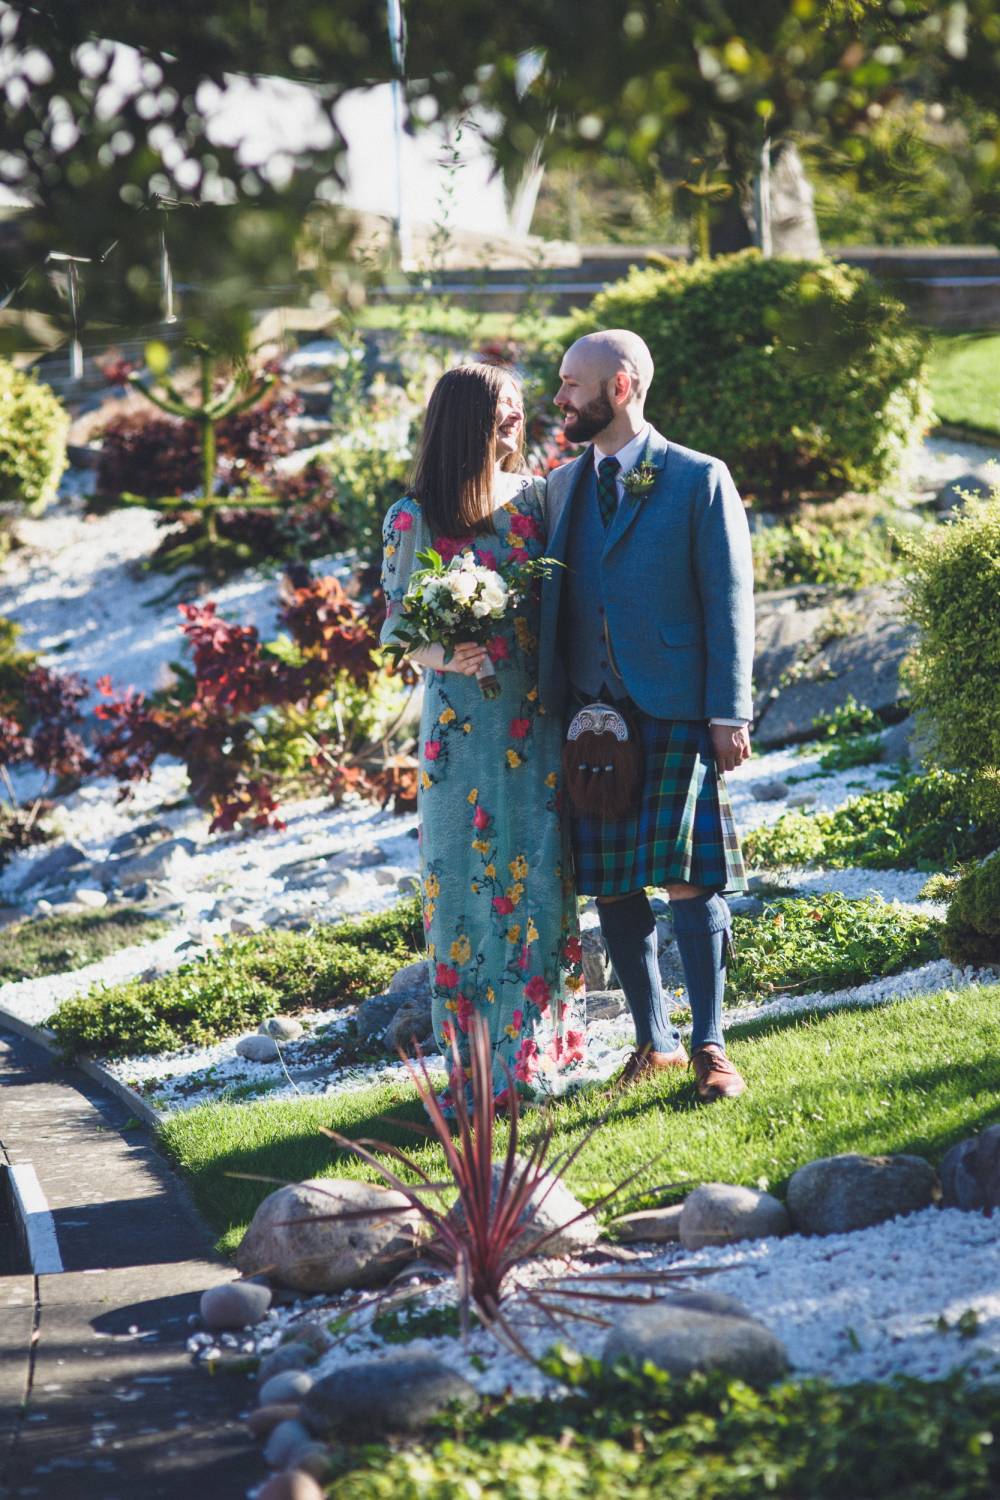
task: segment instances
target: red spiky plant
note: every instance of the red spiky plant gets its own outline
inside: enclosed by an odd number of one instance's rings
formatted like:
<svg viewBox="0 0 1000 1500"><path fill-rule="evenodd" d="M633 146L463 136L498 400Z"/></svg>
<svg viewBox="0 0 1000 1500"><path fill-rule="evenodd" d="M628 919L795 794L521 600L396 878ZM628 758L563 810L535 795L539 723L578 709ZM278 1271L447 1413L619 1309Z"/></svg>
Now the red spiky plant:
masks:
<svg viewBox="0 0 1000 1500"><path fill-rule="evenodd" d="M456 1275L463 1335L468 1332L470 1311L524 1357L532 1357L506 1317L505 1306L516 1293L561 1334L561 1315L608 1326L611 1320L596 1312L581 1312L580 1302L629 1303L652 1301L649 1294L628 1289L691 1277L691 1267L682 1271L602 1272L600 1278L615 1290L579 1289L565 1286L565 1277L524 1286L513 1273L575 1223L610 1203L651 1166L647 1162L586 1209L541 1234L535 1222L547 1197L602 1124L599 1120L574 1146L550 1159L554 1122L549 1111L525 1156L519 1154L520 1129L518 1096L510 1075L505 1097L509 1118L509 1134L499 1174L494 1174L495 1114L492 1047L487 1022L474 1014L469 1030L470 1066L467 1070L454 1037L451 1096L454 1102L454 1130L447 1119L421 1053L414 1063L401 1051L430 1120L429 1125L408 1122L404 1127L440 1143L449 1173L446 1182L434 1182L413 1158L390 1143L371 1139L352 1140L333 1130L323 1129L337 1146L360 1157L407 1201L397 1209L353 1210L329 1216L339 1221L417 1211L431 1233L421 1248L423 1258ZM441 1193L458 1193L451 1211L439 1206ZM427 1289L427 1283L405 1290L405 1301ZM406 1180L389 1164L394 1159L415 1182Z"/></svg>

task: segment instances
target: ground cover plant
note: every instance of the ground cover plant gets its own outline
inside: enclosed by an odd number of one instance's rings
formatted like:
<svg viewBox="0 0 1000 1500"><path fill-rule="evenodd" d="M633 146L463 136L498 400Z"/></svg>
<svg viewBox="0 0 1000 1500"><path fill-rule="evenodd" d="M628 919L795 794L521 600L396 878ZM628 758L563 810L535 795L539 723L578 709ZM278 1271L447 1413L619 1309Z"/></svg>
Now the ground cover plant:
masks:
<svg viewBox="0 0 1000 1500"><path fill-rule="evenodd" d="M457 1419L443 1419L425 1442L393 1450L379 1446L338 1450L330 1492L342 1500L450 1500L457 1495L493 1500L587 1500L758 1500L763 1493L781 1500L841 1500L848 1496L877 1495L892 1500L989 1500L1000 1483L1000 1395L995 1387L975 1387L956 1377L934 1383L907 1379L840 1387L816 1380L780 1383L762 1392L718 1374L677 1381L652 1367L603 1370L598 1361L560 1350L546 1360L545 1370L570 1388L563 1400L504 1400Z"/></svg>
<svg viewBox="0 0 1000 1500"><path fill-rule="evenodd" d="M776 868L819 864L828 868L861 867L879 869L943 869L964 860L982 857L996 847L996 823L981 811L976 780L969 776L939 770L903 775L890 788L865 791L833 812L802 813L791 809L771 825L749 831L743 843L747 862L755 867Z"/></svg>
<svg viewBox="0 0 1000 1500"><path fill-rule="evenodd" d="M328 1009L367 997L389 982L396 970L412 959L423 932L417 901L410 899L385 912L301 932L273 931L228 939L212 951L146 983L139 978L110 987L94 986L87 994L63 1002L47 1022L68 1053L93 1052L112 1058L206 1044L254 1027L271 1015L314 1009Z"/></svg>
<svg viewBox="0 0 1000 1500"><path fill-rule="evenodd" d="M997 389L996 372L1000 365L1000 333L979 331L955 334L936 333L931 344L929 370L935 413L941 421L980 431L991 437L1000 437L1000 394Z"/></svg>
<svg viewBox="0 0 1000 1500"><path fill-rule="evenodd" d="M0 951L0 984L72 971L98 961L123 948L150 943L168 931L167 922L149 917L138 907L121 907L112 910L53 915L36 919L5 930Z"/></svg>
<svg viewBox="0 0 1000 1500"><path fill-rule="evenodd" d="M908 322L902 305L861 271L834 263L761 258L754 250L734 255L632 271L626 279L607 287L573 323L574 335L600 327L633 327L648 343L658 370L647 413L660 430L684 433L685 443L698 450L730 455L737 486L753 495L780 497L805 490L880 489L896 476L903 454L920 436L930 417L923 340Z"/></svg>
<svg viewBox="0 0 1000 1500"><path fill-rule="evenodd" d="M997 627L997 582L1000 571L1000 470L989 501L968 502L956 520L904 540L906 614L917 628L918 639L905 665L905 678L935 762L953 768L977 769L997 766L996 727L997 685L1000 680L1000 631Z"/></svg>
<svg viewBox="0 0 1000 1500"><path fill-rule="evenodd" d="M617 1098L598 1088L562 1102L554 1109L554 1149L574 1144L598 1121L602 1127L565 1172L566 1183L586 1205L592 1204L645 1163L656 1162L627 1207L651 1206L707 1180L766 1186L780 1196L792 1172L814 1158L840 1152L913 1152L937 1161L954 1142L1000 1119L1000 1057L995 1044L1000 1015L1000 985L931 994L877 1008L851 1008L767 1018L728 1030L728 1049L750 1088L735 1107L699 1108L687 1077L660 1074ZM411 1085L385 1082L334 1096L269 1099L243 1104L214 1103L174 1114L161 1126L164 1145L190 1179L197 1202L227 1251L234 1251L255 1209L274 1184L238 1180L232 1173L251 1173L284 1182L327 1174L377 1180L371 1168L347 1153L332 1155L320 1126L353 1138L376 1136L404 1148L434 1180L440 1180L445 1160L437 1144L414 1145L410 1126L426 1117ZM499 1151L506 1145L508 1126L498 1119L494 1132ZM665 1194L655 1189L665 1182L684 1185ZM534 1133L528 1116L524 1131L529 1146Z"/></svg>
<svg viewBox="0 0 1000 1500"><path fill-rule="evenodd" d="M829 991L859 984L870 978L889 975L940 955L939 923L895 903L885 903L878 895L855 901L832 891L816 897L782 899L768 905L759 917L736 916L733 921L733 948L728 968L727 1000L731 1003L760 1000L778 991Z"/></svg>
<svg viewBox="0 0 1000 1500"><path fill-rule="evenodd" d="M802 584L857 588L883 582L895 576L899 568L899 549L884 517L869 517L865 524L832 503L829 507L803 507L793 519L757 528L752 537L755 584L762 589L776 589Z"/></svg>

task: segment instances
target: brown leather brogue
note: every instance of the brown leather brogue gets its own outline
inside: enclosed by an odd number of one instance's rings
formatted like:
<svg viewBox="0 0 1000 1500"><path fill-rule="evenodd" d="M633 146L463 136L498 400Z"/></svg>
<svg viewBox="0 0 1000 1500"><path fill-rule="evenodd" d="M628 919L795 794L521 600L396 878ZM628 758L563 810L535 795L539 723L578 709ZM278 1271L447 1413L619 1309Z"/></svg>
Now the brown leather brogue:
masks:
<svg viewBox="0 0 1000 1500"><path fill-rule="evenodd" d="M694 1051L691 1060L699 1100L711 1102L721 1098L736 1098L746 1091L745 1081L720 1047L714 1044L706 1044Z"/></svg>
<svg viewBox="0 0 1000 1500"><path fill-rule="evenodd" d="M648 1048L638 1049L630 1055L621 1071L612 1082L611 1088L616 1091L628 1088L657 1071L687 1067L689 1063L688 1054L681 1043L670 1053L659 1052Z"/></svg>

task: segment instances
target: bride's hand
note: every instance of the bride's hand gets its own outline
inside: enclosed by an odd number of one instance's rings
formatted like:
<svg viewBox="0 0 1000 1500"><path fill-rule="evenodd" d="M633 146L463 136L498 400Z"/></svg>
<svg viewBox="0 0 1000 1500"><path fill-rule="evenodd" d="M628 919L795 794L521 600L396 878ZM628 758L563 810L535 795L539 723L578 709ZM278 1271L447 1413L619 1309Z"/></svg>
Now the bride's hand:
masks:
<svg viewBox="0 0 1000 1500"><path fill-rule="evenodd" d="M469 642L458 643L450 657L446 662L443 646L437 645L424 647L411 653L411 660L421 666L438 671L452 671L468 676L475 676L486 660L487 654L485 647L477 643Z"/></svg>

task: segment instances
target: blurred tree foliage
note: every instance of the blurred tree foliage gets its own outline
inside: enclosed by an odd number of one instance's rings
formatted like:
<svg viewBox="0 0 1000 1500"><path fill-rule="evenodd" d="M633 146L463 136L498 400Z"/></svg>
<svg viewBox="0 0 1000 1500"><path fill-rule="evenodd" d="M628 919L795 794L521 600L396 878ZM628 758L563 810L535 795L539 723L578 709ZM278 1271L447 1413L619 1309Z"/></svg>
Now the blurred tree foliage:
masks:
<svg viewBox="0 0 1000 1500"><path fill-rule="evenodd" d="M86 275L87 317L134 323L159 315L158 252L164 216L178 278L209 290L185 296L185 323L195 337L238 342L245 336L248 305L265 293L270 302L339 295L340 285L326 286L315 262L305 283L298 239L318 203L336 204L343 183L344 147L336 109L345 92L391 78L392 66L384 0L171 0L44 0L17 8L0 0L5 102L0 135L0 181L33 205L0 272L0 295L65 319L62 279L39 269L52 249L106 263L110 273ZM603 151L627 157L641 173L681 176L692 158L717 155L735 183L751 173L765 132L776 143L796 133L836 145L906 88L947 104L957 92L990 108L1000 72L1000 17L990 0L606 0L462 0L457 25L455 0L421 0L410 7L406 84L413 125L486 105L482 126L503 170L516 175L540 144L550 161ZM228 136L213 108L233 75L308 86L316 106L307 141L264 154L244 126L242 141ZM976 145L984 173L1000 170L1000 144L994 132ZM324 232L332 260L347 244L326 225Z"/></svg>

